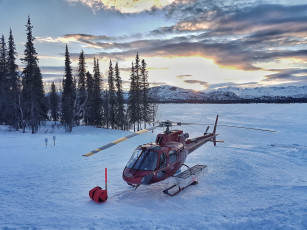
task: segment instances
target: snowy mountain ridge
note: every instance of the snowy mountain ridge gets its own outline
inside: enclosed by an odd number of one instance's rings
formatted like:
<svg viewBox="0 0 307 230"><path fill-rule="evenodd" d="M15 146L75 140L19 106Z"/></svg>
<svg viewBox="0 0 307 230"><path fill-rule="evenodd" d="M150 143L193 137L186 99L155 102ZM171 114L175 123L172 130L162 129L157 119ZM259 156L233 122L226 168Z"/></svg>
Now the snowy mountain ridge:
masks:
<svg viewBox="0 0 307 230"><path fill-rule="evenodd" d="M298 98L303 98L307 97L307 86L289 86L285 87L266 87L246 88L231 87L221 88L216 91L223 92L227 92L227 91L235 93L238 97L246 99L255 98L264 96L273 97L279 96Z"/></svg>
<svg viewBox="0 0 307 230"><path fill-rule="evenodd" d="M157 101L163 102L174 101L205 101L203 100L212 101L232 101L248 99L274 99L284 97L288 98L288 97L297 99L298 98L307 98L307 86L299 86L277 87L266 87L246 88L230 87L215 89L208 92L202 91L195 91L181 88L174 86L164 85L150 88L149 92L149 96L153 99Z"/></svg>

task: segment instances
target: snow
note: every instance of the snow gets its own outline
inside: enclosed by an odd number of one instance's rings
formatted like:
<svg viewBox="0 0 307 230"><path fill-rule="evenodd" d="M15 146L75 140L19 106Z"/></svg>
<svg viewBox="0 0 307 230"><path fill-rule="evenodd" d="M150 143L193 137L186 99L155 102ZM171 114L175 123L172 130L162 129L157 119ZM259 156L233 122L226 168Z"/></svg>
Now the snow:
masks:
<svg viewBox="0 0 307 230"><path fill-rule="evenodd" d="M287 86L285 87L264 87L246 88L230 87L220 88L216 91L219 92L230 92L235 93L238 97L246 99L259 98L264 96L271 97L281 96L297 98L302 98L307 96L307 86Z"/></svg>
<svg viewBox="0 0 307 230"><path fill-rule="evenodd" d="M277 130L273 133L223 127L218 127L218 140L225 140L215 147L210 143L201 147L191 154L186 161L187 165L204 164L208 165L208 173L200 179L200 183L188 188L174 197L167 196L161 191L174 183L172 179L148 186L141 186L135 191L112 197L122 191L131 189L121 178L122 171L133 151L140 144L153 141L158 131L147 133L121 143L107 150L87 158L81 155L128 134L126 131L100 129L91 127L75 127L71 135L58 128L52 129L49 125L42 127L39 134L33 134L10 131L4 126L0 126L0 229L217 229L307 229L307 141L306 104L256 104L238 105L178 104L165 104L159 106L159 120L169 119L174 121L210 123L214 121L216 114L220 114L219 123ZM109 198L106 203L98 204L89 198L88 191L97 185L104 187L104 167L108 168L108 189ZM183 130L194 137L204 132L206 126L183 126ZM54 147L52 137L56 135L56 144ZM49 140L47 147L44 141L45 137Z"/></svg>
<svg viewBox="0 0 307 230"><path fill-rule="evenodd" d="M175 101L208 100L228 100L251 99L267 97L274 99L276 97L307 98L307 86L298 86L276 87L262 87L248 88L228 87L210 90L200 91L195 91L167 85L162 85L164 86L159 86L150 88L149 93L150 97L158 100L162 102L165 101L170 101L177 102ZM125 99L129 96L126 94Z"/></svg>

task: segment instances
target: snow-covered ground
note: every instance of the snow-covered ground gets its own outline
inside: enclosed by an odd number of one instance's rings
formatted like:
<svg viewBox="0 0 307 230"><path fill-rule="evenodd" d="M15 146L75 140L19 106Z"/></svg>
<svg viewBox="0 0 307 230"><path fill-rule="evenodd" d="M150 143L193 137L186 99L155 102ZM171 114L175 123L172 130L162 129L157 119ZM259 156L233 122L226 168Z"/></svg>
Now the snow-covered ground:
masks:
<svg viewBox="0 0 307 230"><path fill-rule="evenodd" d="M306 118L307 108L306 104L277 104L219 105L195 104L166 104L159 107L159 120L168 119L185 122L213 122L216 114L220 115L219 123L271 129L277 130L277 133L271 133L241 129L218 127L219 139L226 141L215 147L210 143L199 148L189 156L186 163L190 165L201 163L208 165L208 173L201 179L199 184L188 188L173 198L161 193L174 182L170 179L150 186L141 186L135 191L111 198L111 197L130 188L121 178L122 171L132 152L140 144L154 141L157 131L138 136L88 158L82 157L83 154L127 134L123 131L98 129L90 127L76 127L71 134L64 133L61 129L42 128L39 134L33 135L7 131L6 127L0 125L0 229L217 229L307 229L307 125ZM88 191L97 185L104 187L104 170L107 166L109 175L108 191L110 198L104 204L97 204L88 197ZM206 127L202 126L184 126L184 131L189 133L191 137L202 134ZM56 144L54 147L52 137L56 135ZM47 147L44 141L45 137L49 139Z"/></svg>

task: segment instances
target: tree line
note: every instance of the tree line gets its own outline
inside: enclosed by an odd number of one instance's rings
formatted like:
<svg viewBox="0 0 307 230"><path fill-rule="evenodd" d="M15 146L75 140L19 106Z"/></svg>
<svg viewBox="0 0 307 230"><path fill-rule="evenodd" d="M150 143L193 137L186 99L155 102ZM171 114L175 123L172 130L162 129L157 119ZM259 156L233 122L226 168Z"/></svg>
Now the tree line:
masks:
<svg viewBox="0 0 307 230"><path fill-rule="evenodd" d="M103 80L100 70L98 58L94 58L94 65L92 73L87 70L85 54L81 51L79 57L77 74L73 74L71 61L68 46L65 47L65 60L64 75L60 92L53 81L49 93L45 94L41 72L38 63L38 55L34 46L34 42L35 38L32 33L33 25L32 27L30 17L29 17L26 25L27 41L25 45L24 56L21 60L25 67L20 72L16 63L17 57L16 48L11 28L7 45L2 34L0 44L0 123L8 125L16 130L22 129L24 133L27 127L32 133L36 133L42 123L48 120L57 121L61 122L67 132L71 132L74 126L84 125L116 129L128 130L132 128L136 131L144 127L155 118L157 107L149 102L148 93L149 86L147 66L145 60L140 60L138 52L134 61L132 62L130 74L130 89L128 99L126 104L123 95L122 80L120 75L120 71L117 61L114 67L112 61L110 60L106 85L106 89L103 89Z"/></svg>

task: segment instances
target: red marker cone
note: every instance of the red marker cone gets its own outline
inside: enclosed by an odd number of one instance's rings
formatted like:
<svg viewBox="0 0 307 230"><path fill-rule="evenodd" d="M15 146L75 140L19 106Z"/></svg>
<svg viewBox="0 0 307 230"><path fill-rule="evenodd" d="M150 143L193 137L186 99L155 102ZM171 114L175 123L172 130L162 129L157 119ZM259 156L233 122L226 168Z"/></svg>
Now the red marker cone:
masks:
<svg viewBox="0 0 307 230"><path fill-rule="evenodd" d="M89 197L96 202L101 203L106 201L108 197L107 192L107 168L105 168L105 190L102 190L102 188L98 186L95 187L89 191Z"/></svg>

